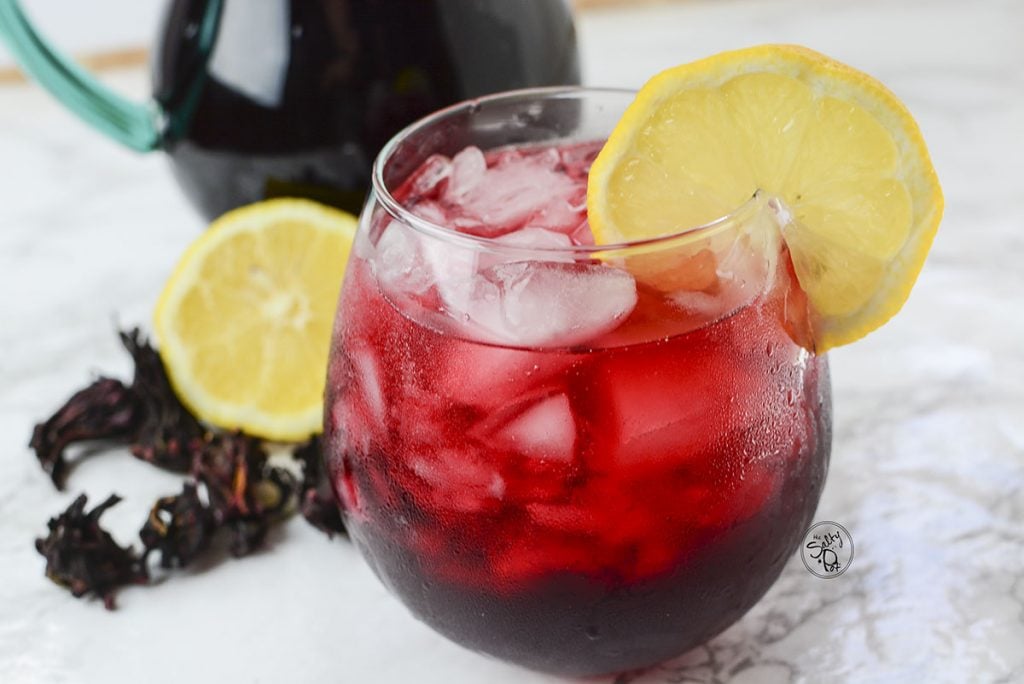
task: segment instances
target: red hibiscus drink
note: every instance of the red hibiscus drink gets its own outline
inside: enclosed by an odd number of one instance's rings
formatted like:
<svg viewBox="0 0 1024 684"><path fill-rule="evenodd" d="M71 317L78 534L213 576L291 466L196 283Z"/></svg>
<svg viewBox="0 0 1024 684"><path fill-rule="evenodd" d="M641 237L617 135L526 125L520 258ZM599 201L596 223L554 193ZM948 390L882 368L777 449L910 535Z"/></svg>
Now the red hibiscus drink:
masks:
<svg viewBox="0 0 1024 684"><path fill-rule="evenodd" d="M417 617L461 645L531 668L570 676L607 673L654 664L702 643L741 617L774 583L812 518L827 469L831 421L826 361L807 350L806 301L795 280L772 203L759 195L720 221L645 243L595 246L587 222L585 200L588 167L631 94L580 90L515 93L446 110L400 134L382 153L346 276L333 338L325 414L325 458L351 534L376 573Z"/></svg>

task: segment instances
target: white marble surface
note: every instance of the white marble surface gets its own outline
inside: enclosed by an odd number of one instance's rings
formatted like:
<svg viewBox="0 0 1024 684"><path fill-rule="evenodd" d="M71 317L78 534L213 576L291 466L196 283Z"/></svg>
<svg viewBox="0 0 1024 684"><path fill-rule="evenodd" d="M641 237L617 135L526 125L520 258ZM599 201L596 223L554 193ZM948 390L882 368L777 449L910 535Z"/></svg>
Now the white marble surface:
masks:
<svg viewBox="0 0 1024 684"><path fill-rule="evenodd" d="M817 517L844 523L857 543L857 558L842 578L817 580L794 557L777 585L745 618L703 648L627 682L1024 681L1024 208L1024 5L1016 0L693 0L674 4L590 11L579 19L588 82L633 86L665 66L726 48L767 41L803 42L876 74L905 99L924 130L947 195L946 219L912 298L897 320L862 342L834 353L835 442L828 484ZM416 622L381 588L347 542L328 542L299 519L288 522L272 539L272 551L207 570L185 572L160 587L121 591L118 612L107 613L97 601L77 601L45 581L31 541L80 490L99 500L114 486L127 500L106 516L117 537L129 542L150 500L178 489L178 479L136 462L125 452L93 458L74 470L68 493L56 493L25 445L32 425L96 372L125 374L129 367L112 334L115 324L147 324L159 288L183 248L202 229L158 157L139 158L92 135L35 89L11 85L0 92L0 682L549 682L553 680L487 660L450 644ZM127 93L146 91L142 70L113 76L112 83Z"/></svg>

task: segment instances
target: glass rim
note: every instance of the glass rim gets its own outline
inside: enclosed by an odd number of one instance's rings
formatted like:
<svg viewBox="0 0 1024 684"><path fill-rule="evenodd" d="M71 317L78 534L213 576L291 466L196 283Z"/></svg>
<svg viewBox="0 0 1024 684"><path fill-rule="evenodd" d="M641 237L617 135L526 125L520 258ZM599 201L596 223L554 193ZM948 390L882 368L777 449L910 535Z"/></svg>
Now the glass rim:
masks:
<svg viewBox="0 0 1024 684"><path fill-rule="evenodd" d="M556 255L591 258L600 253L639 250L647 251L663 245L668 249L679 240L702 236L728 225L751 213L767 199L761 189L731 211L708 222L679 229L664 235L604 244L551 247L510 245L494 238L468 234L418 216L395 199L384 182L384 168L401 141L408 137L460 112L475 110L489 104L522 100L581 98L588 95L618 95L635 97L637 91L623 88L576 86L550 86L510 90L462 101L436 111L410 124L391 137L375 158L371 174L372 199L377 200L392 218L428 236L493 252L513 252L517 254L535 254L548 259Z"/></svg>

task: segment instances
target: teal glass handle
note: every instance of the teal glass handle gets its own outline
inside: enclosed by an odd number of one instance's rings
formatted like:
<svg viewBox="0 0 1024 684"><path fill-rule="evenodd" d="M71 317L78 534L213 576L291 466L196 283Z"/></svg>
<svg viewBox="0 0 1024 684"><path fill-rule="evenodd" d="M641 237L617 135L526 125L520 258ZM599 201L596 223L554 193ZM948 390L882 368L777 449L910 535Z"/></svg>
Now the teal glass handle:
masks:
<svg viewBox="0 0 1024 684"><path fill-rule="evenodd" d="M80 67L51 48L36 32L16 0L0 0L0 34L23 69L79 117L107 136L137 151L149 151L158 147L161 139L160 126L161 113L155 103L136 103L125 98L106 87Z"/></svg>

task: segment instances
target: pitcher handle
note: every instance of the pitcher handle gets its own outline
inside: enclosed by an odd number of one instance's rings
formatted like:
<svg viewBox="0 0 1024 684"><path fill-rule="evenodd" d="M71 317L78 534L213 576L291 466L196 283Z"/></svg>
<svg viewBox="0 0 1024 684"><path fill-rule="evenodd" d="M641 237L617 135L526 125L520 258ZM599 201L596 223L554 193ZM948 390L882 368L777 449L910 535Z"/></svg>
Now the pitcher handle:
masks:
<svg viewBox="0 0 1024 684"><path fill-rule="evenodd" d="M156 103L137 103L127 99L106 87L79 66L50 47L39 35L26 17L17 0L0 0L0 34L23 69L80 118L101 132L128 147L138 151L150 151L159 146L161 113Z"/></svg>

